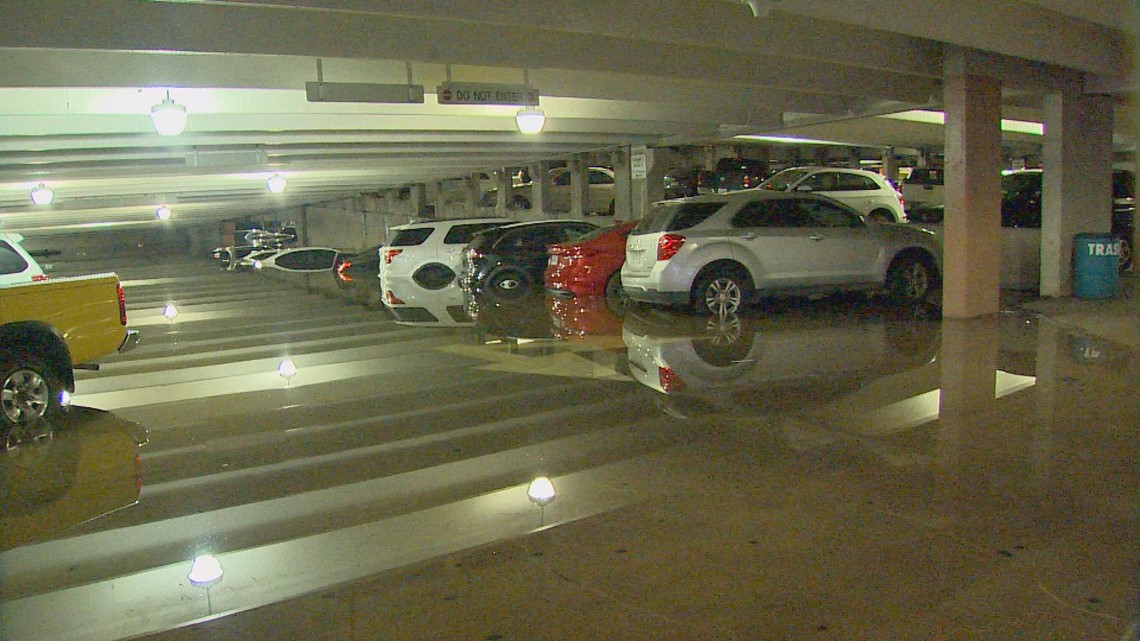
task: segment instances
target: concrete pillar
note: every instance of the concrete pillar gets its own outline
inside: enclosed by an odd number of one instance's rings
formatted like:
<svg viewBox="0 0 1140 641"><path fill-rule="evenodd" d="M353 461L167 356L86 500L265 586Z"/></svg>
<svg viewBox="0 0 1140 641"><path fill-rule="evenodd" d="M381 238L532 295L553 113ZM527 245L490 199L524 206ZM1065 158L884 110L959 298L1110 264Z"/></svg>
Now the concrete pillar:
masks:
<svg viewBox="0 0 1140 641"><path fill-rule="evenodd" d="M1000 178L1001 156L1000 107L1001 89L999 80L981 75L969 75L948 67L944 80L945 130L945 187L943 314L945 318L969 318L995 313L999 310L1001 245L1000 240Z"/></svg>
<svg viewBox="0 0 1140 641"><path fill-rule="evenodd" d="M899 172L898 161L895 154L895 149L891 146L883 150L881 158L882 166L882 174L897 187L899 186Z"/></svg>
<svg viewBox="0 0 1140 641"><path fill-rule="evenodd" d="M464 203L465 213L468 217L477 215L482 203L482 183L481 174L477 172L468 176L465 182Z"/></svg>
<svg viewBox="0 0 1140 641"><path fill-rule="evenodd" d="M433 181L428 187L428 216L433 219L444 218L447 210L445 201L444 190L444 183L441 181Z"/></svg>
<svg viewBox="0 0 1140 641"><path fill-rule="evenodd" d="M423 183L418 183L410 186L411 218L426 217L427 206L426 187Z"/></svg>
<svg viewBox="0 0 1140 641"><path fill-rule="evenodd" d="M654 201L649 193L648 168L653 164L654 150L643 146L631 148L631 205L632 217L636 219L642 218L648 210L649 205Z"/></svg>
<svg viewBox="0 0 1140 641"><path fill-rule="evenodd" d="M611 152L611 164L615 173L615 180L613 192L615 203L615 212L614 219L619 220L632 220L639 217L633 215L631 208L632 191L630 163L630 146L623 146Z"/></svg>
<svg viewBox="0 0 1140 641"><path fill-rule="evenodd" d="M572 217L580 217L589 211L589 200L588 163L584 157L576 156L568 162L568 168L570 175L570 187L569 212Z"/></svg>
<svg viewBox="0 0 1140 641"><path fill-rule="evenodd" d="M1113 104L1109 96L1057 92L1046 95L1044 102L1045 136L1043 146L1043 174L1040 292L1044 296L1066 296L1072 293L1072 242L1074 234L1081 232L1106 232L1110 230L1112 202L1111 195Z"/></svg>
<svg viewBox="0 0 1140 641"><path fill-rule="evenodd" d="M496 194L495 215L500 216L507 216L511 213L507 209L512 190L513 177L507 168L503 167L495 174L496 182Z"/></svg>
<svg viewBox="0 0 1140 641"><path fill-rule="evenodd" d="M532 165L528 168L532 180L531 193L531 210L533 214L541 216L549 211L549 202L548 195L550 187L549 162L541 160L538 164Z"/></svg>

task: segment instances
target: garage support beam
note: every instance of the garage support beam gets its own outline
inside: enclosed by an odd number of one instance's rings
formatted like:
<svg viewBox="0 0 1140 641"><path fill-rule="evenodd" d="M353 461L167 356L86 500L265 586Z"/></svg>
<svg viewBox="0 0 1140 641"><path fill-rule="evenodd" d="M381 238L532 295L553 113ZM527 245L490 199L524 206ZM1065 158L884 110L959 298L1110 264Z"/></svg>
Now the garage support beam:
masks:
<svg viewBox="0 0 1140 641"><path fill-rule="evenodd" d="M1072 292L1072 251L1074 234L1082 232L1108 232L1111 227L1112 201L1111 196L1113 104L1110 96L1058 92L1046 95L1044 102L1045 137L1043 147L1043 167L1040 292L1043 297L1069 296Z"/></svg>
<svg viewBox="0 0 1140 641"><path fill-rule="evenodd" d="M641 217L633 215L631 207L632 197L631 169L630 164L630 146L622 146L611 153L611 165L614 169L615 175L614 192L615 212L614 219L619 220L631 220Z"/></svg>
<svg viewBox="0 0 1140 641"><path fill-rule="evenodd" d="M1001 83L993 77L963 73L949 69L944 81L945 127L945 190L943 315L948 318L971 318L995 313L999 310L1001 245L1000 241Z"/></svg>
<svg viewBox="0 0 1140 641"><path fill-rule="evenodd" d="M589 161L583 156L577 155L569 160L568 165L570 176L570 199L569 203L571 216L576 217L582 216L589 211L589 186L587 175Z"/></svg>

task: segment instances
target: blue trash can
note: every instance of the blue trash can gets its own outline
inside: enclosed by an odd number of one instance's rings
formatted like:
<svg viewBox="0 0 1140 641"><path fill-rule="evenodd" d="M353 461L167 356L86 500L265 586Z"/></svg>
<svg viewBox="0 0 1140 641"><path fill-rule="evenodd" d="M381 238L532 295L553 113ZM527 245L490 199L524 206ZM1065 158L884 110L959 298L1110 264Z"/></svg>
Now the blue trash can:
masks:
<svg viewBox="0 0 1140 641"><path fill-rule="evenodd" d="M1073 251L1073 292L1076 297L1089 299L1115 297L1117 292L1120 245L1119 239L1109 233L1079 233L1074 236Z"/></svg>

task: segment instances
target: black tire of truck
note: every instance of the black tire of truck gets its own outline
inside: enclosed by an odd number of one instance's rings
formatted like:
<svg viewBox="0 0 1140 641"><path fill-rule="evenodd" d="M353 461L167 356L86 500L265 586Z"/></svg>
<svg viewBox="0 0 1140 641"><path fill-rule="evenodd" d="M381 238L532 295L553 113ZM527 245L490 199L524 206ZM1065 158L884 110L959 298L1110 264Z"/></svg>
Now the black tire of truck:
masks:
<svg viewBox="0 0 1140 641"><path fill-rule="evenodd" d="M44 420L49 421L62 412L61 399L63 384L57 372L40 359L32 355L17 353L1 353L0 358L0 443L9 448L21 440L20 435Z"/></svg>

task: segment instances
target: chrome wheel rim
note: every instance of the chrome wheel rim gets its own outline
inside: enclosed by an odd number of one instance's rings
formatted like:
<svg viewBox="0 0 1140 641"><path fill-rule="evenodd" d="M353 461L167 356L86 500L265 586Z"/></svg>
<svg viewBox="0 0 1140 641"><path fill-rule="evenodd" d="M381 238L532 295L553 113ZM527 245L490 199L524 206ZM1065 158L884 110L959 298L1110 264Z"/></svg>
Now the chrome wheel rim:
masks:
<svg viewBox="0 0 1140 641"><path fill-rule="evenodd" d="M50 389L45 379L35 371L26 369L22 369L14 371L6 378L0 391L0 403L5 417L9 423L18 424L26 422L32 419L42 417L46 414L50 401Z"/></svg>
<svg viewBox="0 0 1140 641"><path fill-rule="evenodd" d="M738 284L730 278L716 278L705 288L705 303L707 308L715 314L722 316L735 313L739 308L742 298L742 293Z"/></svg>
<svg viewBox="0 0 1140 641"><path fill-rule="evenodd" d="M929 277L926 269L920 262L915 262L906 266L901 273L901 293L903 297L909 300L919 300L924 297L929 287Z"/></svg>

